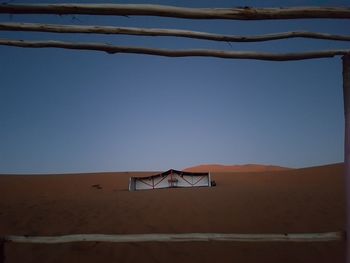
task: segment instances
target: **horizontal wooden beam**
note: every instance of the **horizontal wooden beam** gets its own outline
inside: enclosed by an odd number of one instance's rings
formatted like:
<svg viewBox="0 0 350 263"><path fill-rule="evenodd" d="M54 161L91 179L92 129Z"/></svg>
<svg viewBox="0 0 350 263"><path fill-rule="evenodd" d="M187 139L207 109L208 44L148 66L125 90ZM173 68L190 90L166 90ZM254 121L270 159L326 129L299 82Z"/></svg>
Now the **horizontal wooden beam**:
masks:
<svg viewBox="0 0 350 263"><path fill-rule="evenodd" d="M88 234L65 235L59 236L8 236L4 237L5 241L20 243L30 243L53 244L60 243L83 242L115 242L119 243L142 242L204 242L215 241L238 242L318 242L341 241L345 238L342 232L327 232L325 233L306 233L284 234L234 234L212 233L196 233L174 234L120 234L122 235Z"/></svg>
<svg viewBox="0 0 350 263"><path fill-rule="evenodd" d="M309 59L326 58L342 55L350 54L350 49L346 49L326 50L310 52L290 53L268 53L248 51L233 51L219 50L197 49L175 50L126 46L118 46L101 43L80 43L56 41L33 41L4 39L0 39L0 45L27 48L58 48L78 50L83 50L102 51L111 54L119 53L140 54L161 56L170 57L212 57L232 59L252 59L257 60L280 61L303 60Z"/></svg>
<svg viewBox="0 0 350 263"><path fill-rule="evenodd" d="M119 27L109 26L92 26L70 25L43 24L33 23L0 23L0 31L31 31L40 32L63 33L82 33L105 34L137 35L148 36L163 36L182 37L206 40L232 42L257 42L295 38L304 38L341 41L350 41L350 36L344 35L336 35L323 33L300 31L284 32L280 33L250 36L226 35L186 30L172 29L148 28Z"/></svg>
<svg viewBox="0 0 350 263"><path fill-rule="evenodd" d="M67 15L71 14L80 15L104 15L127 16L154 16L180 18L197 19L221 19L244 20L288 19L330 18L345 19L350 19L350 8L340 7L300 7L278 8L254 8L248 7L226 8L193 8L145 4L80 4L76 3L66 4L11 4L5 3L0 5L0 13L15 14L48 14Z"/></svg>

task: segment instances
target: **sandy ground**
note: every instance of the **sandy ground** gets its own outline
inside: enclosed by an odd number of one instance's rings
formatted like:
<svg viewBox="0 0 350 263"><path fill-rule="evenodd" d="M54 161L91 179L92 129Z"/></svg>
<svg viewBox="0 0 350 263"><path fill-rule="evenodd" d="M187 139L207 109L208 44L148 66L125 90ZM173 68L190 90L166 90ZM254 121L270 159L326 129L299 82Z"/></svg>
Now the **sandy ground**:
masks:
<svg viewBox="0 0 350 263"><path fill-rule="evenodd" d="M263 172L278 171L289 170L290 168L278 166L270 165L249 164L241 165L230 165L210 164L203 164L205 165L201 165L190 167L185 169L185 171L192 172Z"/></svg>
<svg viewBox="0 0 350 263"><path fill-rule="evenodd" d="M218 186L210 188L188 189L163 189L151 191L127 192L129 176L149 175L151 173L110 173L67 175L31 176L0 176L0 235L55 235L89 233L112 234L173 233L207 232L230 233L289 233L343 231L345 223L345 199L343 169L342 164L293 170L252 173L217 173L211 174ZM344 262L344 242L306 243L245 243L223 242L163 243L129 243L123 244L96 242L88 243L60 244L50 245L7 243L5 247L6 262L175 262L315 262Z"/></svg>

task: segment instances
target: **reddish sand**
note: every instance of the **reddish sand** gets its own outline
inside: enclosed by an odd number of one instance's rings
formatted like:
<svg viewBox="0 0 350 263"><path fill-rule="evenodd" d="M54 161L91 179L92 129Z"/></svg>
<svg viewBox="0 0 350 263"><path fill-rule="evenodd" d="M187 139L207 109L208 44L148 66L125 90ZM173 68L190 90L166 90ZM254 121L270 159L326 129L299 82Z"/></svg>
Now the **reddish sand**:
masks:
<svg viewBox="0 0 350 263"><path fill-rule="evenodd" d="M289 233L343 231L345 223L345 199L343 169L342 163L320 167L255 173L213 173L212 177L217 183L217 187L192 189L168 189L128 192L128 177L139 176L143 173L113 173L37 176L0 176L0 235L54 235L84 233L119 234L142 233L178 233L201 232L238 233ZM225 242L157 243L129 243L123 244L98 242L44 245L30 244L7 243L5 247L6 262L240 262L244 263L263 262L299 262L344 262L344 241L317 243L247 243Z"/></svg>
<svg viewBox="0 0 350 263"><path fill-rule="evenodd" d="M200 165L192 167L186 168L185 171L192 172L261 172L274 171L278 171L289 170L290 168L283 167L279 166L269 165L249 164L241 165L230 165L210 164L203 164L205 165Z"/></svg>

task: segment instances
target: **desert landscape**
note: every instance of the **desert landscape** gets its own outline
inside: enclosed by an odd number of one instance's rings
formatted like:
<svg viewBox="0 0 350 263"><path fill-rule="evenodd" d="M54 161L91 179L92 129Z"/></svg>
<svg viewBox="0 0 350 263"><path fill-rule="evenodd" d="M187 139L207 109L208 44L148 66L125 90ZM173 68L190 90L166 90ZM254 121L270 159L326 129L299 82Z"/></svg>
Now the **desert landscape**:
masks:
<svg viewBox="0 0 350 263"><path fill-rule="evenodd" d="M211 169L212 179L218 183L216 187L186 189L182 188L150 190L128 192L129 176L152 175L156 172L133 172L48 175L0 175L0 236L17 235L42 236L76 234L137 234L160 233L313 233L337 231L343 231L345 227L345 201L344 170L343 163L300 169L273 169L263 166L251 165L251 171L245 166L232 166L230 171L223 172L216 166L205 165L205 169ZM5 262L247 262L343 262L345 257L345 241L295 243L291 242L212 242L169 242L125 243L85 242L58 244L30 244L6 242L4 246Z"/></svg>
<svg viewBox="0 0 350 263"><path fill-rule="evenodd" d="M345 181L350 175L350 32L345 19L350 19L349 1L339 0L331 7L327 1L302 1L304 6L295 6L295 1L284 1L281 7L271 6L268 1L235 1L234 6L231 1L175 1L150 1L146 4L128 3L20 3L8 0L0 4L1 99L0 122L0 263L111 262L162 262L309 263L350 262L350 242L346 237L350 232L350 186ZM106 239L84 239L85 235L100 236L110 235L162 236L171 235L173 239L112 242ZM278 235L280 239L242 241L221 238L225 235ZM80 236L78 242L52 243L28 243L28 240L58 238ZM296 242L293 236L320 235L336 233L337 239L311 240ZM108 172L53 174L44 173L108 171L127 171L133 169L141 172ZM254 163L241 165L207 164L211 160L218 162ZM210 172L195 181L192 172ZM188 188L153 188L183 185L186 180ZM164 176L159 167L169 169L170 179ZM139 190L138 183L148 185L152 190ZM281 163L302 168L294 169L277 166ZM141 178L160 173L158 180ZM200 235L211 235L217 238L199 239ZM188 162L197 166L187 167Z"/></svg>

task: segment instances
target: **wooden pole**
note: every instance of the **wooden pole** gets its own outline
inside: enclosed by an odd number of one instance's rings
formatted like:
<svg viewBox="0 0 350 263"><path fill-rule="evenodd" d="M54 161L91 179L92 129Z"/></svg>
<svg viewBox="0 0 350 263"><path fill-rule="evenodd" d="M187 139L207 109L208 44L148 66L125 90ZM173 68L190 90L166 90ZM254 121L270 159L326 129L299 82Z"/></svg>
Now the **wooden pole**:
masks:
<svg viewBox="0 0 350 263"><path fill-rule="evenodd" d="M325 233L294 233L272 234L247 234L225 233L166 233L144 234L114 234L109 235L103 234L81 234L57 236L8 236L4 237L10 242L21 243L57 244L60 243L83 242L112 242L121 243L128 242L126 243L135 242L209 242L213 241L230 242L319 242L342 241L344 238L342 232L327 232Z"/></svg>
<svg viewBox="0 0 350 263"><path fill-rule="evenodd" d="M180 18L197 19L222 19L245 20L262 20L285 19L298 19L303 18L307 19L314 18L329 18L350 19L350 8L342 7L299 7L277 8L257 8L247 7L225 8L191 8L161 5L141 4L71 4L0 4L0 13L15 14L46 14L69 15L75 14L88 15L103 15L126 16L154 16Z"/></svg>
<svg viewBox="0 0 350 263"><path fill-rule="evenodd" d="M347 236L346 243L346 263L350 263L350 204L350 54L342 56L343 66L343 90L344 106L345 128L344 156L345 168L346 197L346 238Z"/></svg>
<svg viewBox="0 0 350 263"><path fill-rule="evenodd" d="M301 31L283 32L272 34L244 36L236 35L226 35L195 31L176 29L148 28L121 27L107 26L96 26L74 25L41 24L35 23L0 23L0 31L24 31L39 32L62 33L74 33L97 34L139 35L146 36L164 36L181 37L205 40L232 42L257 42L277 40L292 38L304 38L328 40L341 41L350 41L350 35L337 35L324 33Z"/></svg>
<svg viewBox="0 0 350 263"><path fill-rule="evenodd" d="M221 50L199 49L189 49L181 50L163 49L126 46L118 46L101 43L87 43L55 41L32 41L5 39L0 39L0 45L11 46L26 48L58 48L78 50L102 51L111 54L119 53L140 54L160 56L171 57L213 57L231 59L250 59L272 61L284 61L301 60L321 58L328 58L336 56L350 54L350 49L325 50L310 52L288 53L270 53L247 51L231 51Z"/></svg>

